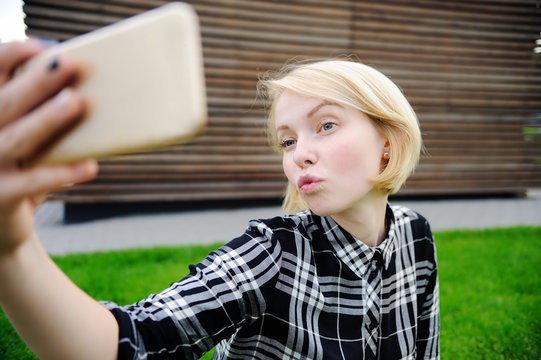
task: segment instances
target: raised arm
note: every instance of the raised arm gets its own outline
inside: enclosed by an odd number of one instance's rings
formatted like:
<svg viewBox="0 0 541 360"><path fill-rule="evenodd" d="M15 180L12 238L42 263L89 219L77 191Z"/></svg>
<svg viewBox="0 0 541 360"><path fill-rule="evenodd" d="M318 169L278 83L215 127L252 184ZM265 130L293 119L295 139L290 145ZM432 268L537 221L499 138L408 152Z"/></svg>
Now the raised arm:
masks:
<svg viewBox="0 0 541 360"><path fill-rule="evenodd" d="M97 165L93 160L74 164L49 166L33 165L33 161L43 148L76 123L84 112L84 100L74 91L68 87L81 71L81 66L66 58L60 58L50 64L34 68L21 76L13 77L16 67L43 50L35 43L13 43L0 46L0 305L20 335L33 351L42 359L116 359L118 336L118 325L110 312L79 289L67 278L48 256L37 237L34 226L34 211L39 201L48 193L59 189L66 185L90 180L97 174Z"/></svg>

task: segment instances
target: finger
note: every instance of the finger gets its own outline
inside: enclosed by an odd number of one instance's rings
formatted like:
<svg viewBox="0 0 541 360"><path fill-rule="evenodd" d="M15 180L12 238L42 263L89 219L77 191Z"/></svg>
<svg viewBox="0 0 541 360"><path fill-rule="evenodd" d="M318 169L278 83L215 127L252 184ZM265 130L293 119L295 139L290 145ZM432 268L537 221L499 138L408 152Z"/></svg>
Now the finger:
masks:
<svg viewBox="0 0 541 360"><path fill-rule="evenodd" d="M61 57L52 59L48 64L42 63L32 67L13 79L0 89L0 127L5 125L13 121L33 109L58 92L64 87L74 82L77 76L82 76L82 68L81 63L67 59L66 57Z"/></svg>
<svg viewBox="0 0 541 360"><path fill-rule="evenodd" d="M30 41L26 42L13 42L0 45L0 86L6 83L12 76L16 68L18 67L32 57L36 55L45 48L35 41Z"/></svg>
<svg viewBox="0 0 541 360"><path fill-rule="evenodd" d="M23 170L24 171L14 170L0 174L0 185L1 183L0 196L4 204L14 203L23 198L30 197L36 197L56 191L60 190L67 185L80 183L92 180L97 175L98 167L96 160L85 160L85 161L64 165L45 165Z"/></svg>
<svg viewBox="0 0 541 360"><path fill-rule="evenodd" d="M67 87L55 97L17 122L13 122L4 127L0 133L0 165L7 167L19 164L25 164L30 162L49 146L50 146L77 123L83 116L85 107L83 99L72 90Z"/></svg>

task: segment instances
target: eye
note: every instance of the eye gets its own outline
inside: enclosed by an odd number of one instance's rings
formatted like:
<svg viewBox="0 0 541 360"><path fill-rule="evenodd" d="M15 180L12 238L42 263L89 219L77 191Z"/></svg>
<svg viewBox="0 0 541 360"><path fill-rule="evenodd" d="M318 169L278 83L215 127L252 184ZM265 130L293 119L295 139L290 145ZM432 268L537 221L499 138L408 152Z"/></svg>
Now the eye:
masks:
<svg viewBox="0 0 541 360"><path fill-rule="evenodd" d="M336 126L337 124L332 121L328 120L324 122L320 125L320 131L325 132L327 132L333 130Z"/></svg>
<svg viewBox="0 0 541 360"><path fill-rule="evenodd" d="M286 149L291 147L296 144L296 140L292 139L285 139L280 142L280 147L281 145L282 149Z"/></svg>

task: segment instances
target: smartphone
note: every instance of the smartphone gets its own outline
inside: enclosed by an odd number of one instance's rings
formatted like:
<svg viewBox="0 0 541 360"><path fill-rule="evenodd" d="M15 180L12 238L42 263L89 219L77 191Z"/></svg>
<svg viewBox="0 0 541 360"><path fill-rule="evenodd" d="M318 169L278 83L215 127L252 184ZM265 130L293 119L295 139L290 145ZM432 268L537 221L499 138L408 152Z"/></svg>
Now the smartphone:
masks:
<svg viewBox="0 0 541 360"><path fill-rule="evenodd" d="M57 54L66 54L85 63L89 71L73 86L88 101L88 109L85 120L50 149L38 162L55 163L68 162L91 157L101 159L121 154L153 150L168 145L184 142L192 138L202 131L207 121L207 107L200 32L198 18L192 7L184 3L170 3L157 8L55 45L31 61L28 67L35 63L51 62Z"/></svg>

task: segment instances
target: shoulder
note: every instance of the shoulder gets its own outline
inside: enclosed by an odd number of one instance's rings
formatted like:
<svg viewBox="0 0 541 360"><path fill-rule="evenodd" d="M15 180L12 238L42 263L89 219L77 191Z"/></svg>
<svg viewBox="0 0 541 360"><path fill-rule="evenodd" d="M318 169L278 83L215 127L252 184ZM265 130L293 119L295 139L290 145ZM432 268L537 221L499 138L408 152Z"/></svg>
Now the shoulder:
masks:
<svg viewBox="0 0 541 360"><path fill-rule="evenodd" d="M409 221L414 221L418 220L423 221L427 221L425 217L419 213L405 206L401 205L390 205L392 211L396 219L406 219Z"/></svg>
<svg viewBox="0 0 541 360"><path fill-rule="evenodd" d="M241 249L245 251L249 248L252 250L268 252L272 248L271 254L276 251L280 252L286 248L297 239L306 239L310 237L308 229L313 221L312 216L309 212L302 212L292 215L286 215L263 219L254 219L249 221L244 233L240 236L227 243L223 248L225 250L233 250L238 251Z"/></svg>
<svg viewBox="0 0 541 360"><path fill-rule="evenodd" d="M411 228L415 235L421 235L426 234L432 236L430 225L428 221L424 216L417 212L407 207L400 205L391 205L390 207L392 211L394 216L394 220L397 226L402 227L406 226Z"/></svg>
<svg viewBox="0 0 541 360"><path fill-rule="evenodd" d="M278 242L289 241L290 239L301 238L310 238L309 229L313 223L313 215L309 212L306 211L291 215L286 215L265 219L256 219L249 221L246 232L249 236L262 237L266 239L273 239Z"/></svg>
<svg viewBox="0 0 541 360"><path fill-rule="evenodd" d="M210 272L222 274L229 274L223 278L235 279L239 277L245 278L249 275L258 279L254 282L261 286L272 286L272 279L281 271L284 258L290 258L297 255L299 239L305 239L305 230L306 216L301 214L292 216L279 216L271 218L250 220L244 232L212 252L196 266L191 267L191 274L194 275L199 272Z"/></svg>
<svg viewBox="0 0 541 360"><path fill-rule="evenodd" d="M396 229L402 244L406 244L411 247L415 254L417 262L427 260L432 263L436 264L436 251L434 238L428 221L424 216L413 210L404 206L396 206L391 206L394 216Z"/></svg>

